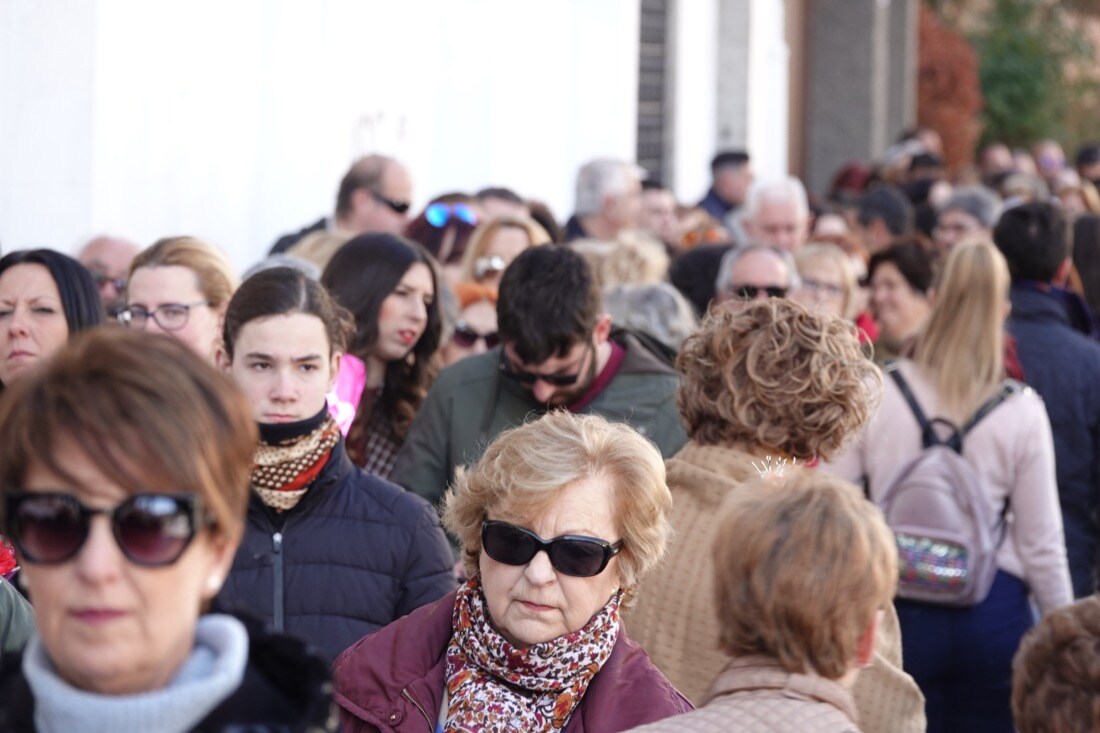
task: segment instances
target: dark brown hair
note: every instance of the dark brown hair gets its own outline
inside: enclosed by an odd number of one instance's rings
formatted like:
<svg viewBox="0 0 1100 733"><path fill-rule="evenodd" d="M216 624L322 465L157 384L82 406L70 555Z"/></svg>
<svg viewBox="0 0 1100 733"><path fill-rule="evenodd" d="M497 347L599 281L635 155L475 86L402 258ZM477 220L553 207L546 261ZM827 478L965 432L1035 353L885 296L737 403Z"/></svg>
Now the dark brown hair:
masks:
<svg viewBox="0 0 1100 733"><path fill-rule="evenodd" d="M111 327L78 333L42 367L7 388L0 403L0 492L21 486L31 465L39 464L75 483L58 443L67 439L82 447L98 469L118 485L129 490L199 494L221 533L235 535L242 525L249 494L249 473L258 436L250 404L227 377L176 339Z"/></svg>

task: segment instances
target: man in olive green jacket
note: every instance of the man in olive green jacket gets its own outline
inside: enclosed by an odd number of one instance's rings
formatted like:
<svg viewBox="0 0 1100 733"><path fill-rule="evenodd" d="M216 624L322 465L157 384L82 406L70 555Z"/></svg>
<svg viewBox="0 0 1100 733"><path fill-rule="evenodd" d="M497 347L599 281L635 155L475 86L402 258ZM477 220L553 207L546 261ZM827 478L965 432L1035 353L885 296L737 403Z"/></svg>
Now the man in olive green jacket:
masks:
<svg viewBox="0 0 1100 733"><path fill-rule="evenodd" d="M687 441L675 404L677 380L670 353L651 338L612 328L610 317L602 313L599 288L585 259L574 251L560 247L538 247L527 250L511 264L502 279L498 304L498 327L502 345L488 352L461 361L440 373L419 410L396 461L391 480L438 504L458 467L474 464L497 434L549 409L567 409L579 413L596 413L610 420L628 423L655 443L666 458L676 453Z"/></svg>

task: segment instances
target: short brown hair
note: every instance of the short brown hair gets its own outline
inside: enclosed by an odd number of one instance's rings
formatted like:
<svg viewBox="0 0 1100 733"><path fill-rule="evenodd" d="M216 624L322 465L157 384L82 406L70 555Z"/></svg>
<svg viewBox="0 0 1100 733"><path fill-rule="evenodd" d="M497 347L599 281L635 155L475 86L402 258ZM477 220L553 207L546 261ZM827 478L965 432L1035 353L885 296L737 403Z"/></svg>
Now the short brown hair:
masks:
<svg viewBox="0 0 1100 733"><path fill-rule="evenodd" d="M1100 697L1096 694L1100 686L1100 598L1094 596L1058 610L1046 616L1024 637L1013 661L1012 708L1016 727L1020 733L1072 733L1083 730L1093 730L1100 722Z"/></svg>
<svg viewBox="0 0 1100 733"><path fill-rule="evenodd" d="M619 562L622 585L629 597L641 578L663 556L671 531L668 516L673 501L666 482L664 461L654 445L628 425L610 422L596 415L576 415L564 410L553 411L534 421L499 434L475 466L459 475L445 499L444 526L458 537L464 565L470 576L478 572L481 544L481 523L492 513L517 521L528 521L555 502L562 488L591 477L601 477L611 482L616 503L615 518L623 544Z"/></svg>
<svg viewBox="0 0 1100 733"><path fill-rule="evenodd" d="M181 236L160 239L135 257L130 267L129 276L141 267L156 267L179 266L186 267L195 273L199 289L208 302L211 309L217 310L229 301L239 282L238 278L231 264L224 254L212 245L196 237Z"/></svg>
<svg viewBox="0 0 1100 733"><path fill-rule="evenodd" d="M782 450L797 458L830 457L871 418L881 390L881 374L861 348L855 326L841 319L816 313L790 300L772 298L742 307L718 307L709 314L696 333L686 339L676 364L682 378L677 401L690 438L702 444L733 442Z"/></svg>
<svg viewBox="0 0 1100 733"><path fill-rule="evenodd" d="M898 573L895 540L879 509L853 485L830 474L798 468L777 484L775 480L762 480L744 485L725 499L713 547L721 646L731 656L767 655L791 673L813 672L832 680L845 675L855 658L861 636L874 620L876 612L894 597Z"/></svg>
<svg viewBox="0 0 1100 733"><path fill-rule="evenodd" d="M74 480L57 448L59 440L70 439L85 448L88 458L110 479L127 490L199 494L216 523L217 531L232 538L241 531L249 494L249 473L258 436L251 406L231 381L182 343L170 337L105 327L75 334L46 364L5 391L0 408L0 492L22 486L31 464L42 464L58 475Z"/></svg>

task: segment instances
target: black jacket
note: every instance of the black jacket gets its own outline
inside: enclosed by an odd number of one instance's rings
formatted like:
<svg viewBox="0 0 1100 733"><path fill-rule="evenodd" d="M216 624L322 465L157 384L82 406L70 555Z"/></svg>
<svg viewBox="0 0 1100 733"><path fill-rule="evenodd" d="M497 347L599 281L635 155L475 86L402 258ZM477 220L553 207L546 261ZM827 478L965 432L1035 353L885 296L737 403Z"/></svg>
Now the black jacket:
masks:
<svg viewBox="0 0 1100 733"><path fill-rule="evenodd" d="M320 231L324 231L328 228L329 220L324 217L319 220L307 226L296 232L287 234L280 237L274 244L269 252L269 256L284 253L308 235Z"/></svg>
<svg viewBox="0 0 1100 733"><path fill-rule="evenodd" d="M1043 287L1027 282L1013 284L1010 293L1012 309L1007 328L1017 341L1017 354L1024 373L1024 381L1043 398L1052 428L1059 496L1063 517L1066 545L1075 596L1081 598L1096 591L1097 556L1100 551L1100 527L1097 520L1097 511L1100 504L1100 345L1077 329L1064 301Z"/></svg>
<svg viewBox="0 0 1100 733"><path fill-rule="evenodd" d="M249 656L241 686L209 714L191 733L334 733L338 728L338 712L332 702L332 688L329 666L323 659L308 651L303 643L290 637L266 634L258 624L242 618L249 632ZM23 674L21 654L6 654L0 661L0 731L7 733L34 733L35 700Z"/></svg>
<svg viewBox="0 0 1100 733"><path fill-rule="evenodd" d="M227 612L241 611L260 617L272 630L297 635L319 648L330 661L364 635L455 589L454 559L434 508L424 500L387 481L366 473L349 462L341 439L313 485L295 508L278 515L255 495L251 497L244 537L224 586L214 606Z"/></svg>

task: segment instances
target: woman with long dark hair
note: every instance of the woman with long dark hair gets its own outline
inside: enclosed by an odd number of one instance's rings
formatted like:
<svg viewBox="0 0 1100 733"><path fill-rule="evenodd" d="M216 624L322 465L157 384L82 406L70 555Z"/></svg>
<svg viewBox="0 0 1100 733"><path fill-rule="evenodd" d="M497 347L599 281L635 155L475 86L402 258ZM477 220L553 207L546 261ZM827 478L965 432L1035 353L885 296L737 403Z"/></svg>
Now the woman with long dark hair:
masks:
<svg viewBox="0 0 1100 733"><path fill-rule="evenodd" d="M391 234L365 234L350 240L333 256L320 280L340 304L353 313L357 324L348 344L348 354L338 382L337 420L347 426L347 449L353 461L370 472L387 478L414 417L435 375L435 355L440 346L442 320L438 298L440 278L437 262L417 243Z"/></svg>

